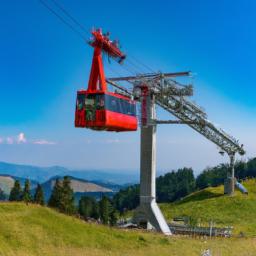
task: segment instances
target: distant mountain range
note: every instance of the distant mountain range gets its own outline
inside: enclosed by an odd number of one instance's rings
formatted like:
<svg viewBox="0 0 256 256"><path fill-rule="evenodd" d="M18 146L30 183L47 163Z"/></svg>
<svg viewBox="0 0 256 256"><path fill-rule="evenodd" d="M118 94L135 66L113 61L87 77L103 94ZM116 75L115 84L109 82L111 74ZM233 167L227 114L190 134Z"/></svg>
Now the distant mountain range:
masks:
<svg viewBox="0 0 256 256"><path fill-rule="evenodd" d="M113 186L116 184L122 185L127 184L137 183L139 180L139 172L120 172L108 170L107 171L101 170L71 170L64 167L57 166L47 167L41 167L26 165L22 165L0 162L0 174L10 175L13 176L25 178L29 178L30 180L34 180L40 183L45 182L51 178L57 176L64 176L66 175L85 180L94 181L98 181L96 182L101 183L108 184Z"/></svg>
<svg viewBox="0 0 256 256"><path fill-rule="evenodd" d="M27 178L35 180L41 183L44 182L54 176L63 174L68 170L65 168L54 166L56 167L40 167L25 165L20 165L2 162L0 162L0 174L5 174L18 177Z"/></svg>

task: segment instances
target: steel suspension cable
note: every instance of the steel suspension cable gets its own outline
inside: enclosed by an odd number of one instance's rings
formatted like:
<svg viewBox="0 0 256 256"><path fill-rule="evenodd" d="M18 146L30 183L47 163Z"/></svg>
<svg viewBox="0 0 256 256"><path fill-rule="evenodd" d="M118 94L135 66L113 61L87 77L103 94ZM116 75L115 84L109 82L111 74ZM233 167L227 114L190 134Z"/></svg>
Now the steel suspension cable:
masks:
<svg viewBox="0 0 256 256"><path fill-rule="evenodd" d="M60 20L67 26L75 33L84 41L88 40L87 39L84 35L71 24L69 23L60 15L48 5L45 1L41 0L39 0L40 3L54 15Z"/></svg>
<svg viewBox="0 0 256 256"><path fill-rule="evenodd" d="M127 59L126 66L122 65L120 66L128 72L134 75L138 75L144 73L139 65L143 66L145 68L151 72L155 73L154 70L133 56L129 55L131 59ZM64 17L57 13L54 9L50 7L50 6L48 2L49 1L39 0L41 4L53 14L66 25L74 32L84 41L87 41L87 37L72 24L69 23ZM65 14L65 16L69 18L72 22L84 32L86 33L90 33L90 30L86 28L76 19L60 4L55 0L51 0L54 4L61 12ZM137 61L137 64L133 63ZM134 61L131 60L133 59ZM138 71L139 68L139 73Z"/></svg>
<svg viewBox="0 0 256 256"><path fill-rule="evenodd" d="M129 54L130 58L132 59L139 64L151 72L155 73L155 70L154 70L150 67L136 58L132 55Z"/></svg>
<svg viewBox="0 0 256 256"><path fill-rule="evenodd" d="M51 0L64 14L68 17L82 30L86 33L89 33L90 35L90 29L86 28L76 19L61 5L55 0Z"/></svg>

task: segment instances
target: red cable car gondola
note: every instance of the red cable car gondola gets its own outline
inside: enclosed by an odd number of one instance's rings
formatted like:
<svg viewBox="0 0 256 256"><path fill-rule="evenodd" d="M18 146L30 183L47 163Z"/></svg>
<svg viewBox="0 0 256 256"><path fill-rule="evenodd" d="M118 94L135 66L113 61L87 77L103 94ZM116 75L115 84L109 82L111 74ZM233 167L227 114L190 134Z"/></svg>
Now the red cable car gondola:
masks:
<svg viewBox="0 0 256 256"><path fill-rule="evenodd" d="M75 120L75 127L89 128L94 130L117 131L115 132L126 131L137 131L136 105L135 101L126 96L120 94L107 91L107 86L104 73L102 58L102 50L108 54L111 58L117 58L120 63L124 60L125 56L119 49L116 43L110 41L107 35L102 34L101 30L96 30L92 32L94 38L88 43L94 47L94 53L89 82L87 90L79 90L77 93Z"/></svg>

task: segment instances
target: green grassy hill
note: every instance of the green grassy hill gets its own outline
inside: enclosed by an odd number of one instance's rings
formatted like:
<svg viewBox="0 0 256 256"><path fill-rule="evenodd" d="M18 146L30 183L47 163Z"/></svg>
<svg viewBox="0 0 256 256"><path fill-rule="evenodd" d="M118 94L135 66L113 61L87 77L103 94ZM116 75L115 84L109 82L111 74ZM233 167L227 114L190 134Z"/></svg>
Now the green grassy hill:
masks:
<svg viewBox="0 0 256 256"><path fill-rule="evenodd" d="M0 255L4 256L63 255L82 256L80 255L93 256L115 256L119 255L136 256L144 255L151 256L155 255L160 256L174 255L178 256L183 255L198 256L203 249L210 248L215 255L229 256L244 255L255 255L256 247L254 238L246 238L216 239L208 240L177 237L166 237L162 235L137 231L119 230L99 225L86 223L78 219L72 217L66 216L48 208L32 205L27 206L22 203L0 203L0 214L1 218L0 225Z"/></svg>
<svg viewBox="0 0 256 256"><path fill-rule="evenodd" d="M223 185L215 188L208 188L189 195L182 200L178 202L167 204L160 204L161 208L166 218L170 221L176 216L190 216L207 226L210 220L214 221L219 226L233 226L235 235L242 232L247 236L256 236L256 181L255 179L249 180L243 183L246 188L248 189L249 195L244 195L237 191L233 197L223 196Z"/></svg>
<svg viewBox="0 0 256 256"><path fill-rule="evenodd" d="M180 236L166 237L160 234L145 232L134 230L120 230L96 224L90 224L73 217L66 216L46 207L31 205L26 205L22 203L0 203L0 256L65 255L79 256L83 255L88 256L115 256L120 255L129 256L140 255L155 256L153 255L162 256L168 255L177 256L199 256L204 249L210 248L214 256L251 256L256 256L256 242L255 238L256 230L256 182L251 180L245 183L249 191L249 195L245 196L237 192L235 196L231 198L222 195L223 187L213 188L209 188L191 195L176 203L160 205L169 220L174 216L187 215L202 219L202 221L206 222L211 219L221 226L230 225L234 225L236 233L242 231L246 233L247 238L216 238L212 239L180 237Z"/></svg>

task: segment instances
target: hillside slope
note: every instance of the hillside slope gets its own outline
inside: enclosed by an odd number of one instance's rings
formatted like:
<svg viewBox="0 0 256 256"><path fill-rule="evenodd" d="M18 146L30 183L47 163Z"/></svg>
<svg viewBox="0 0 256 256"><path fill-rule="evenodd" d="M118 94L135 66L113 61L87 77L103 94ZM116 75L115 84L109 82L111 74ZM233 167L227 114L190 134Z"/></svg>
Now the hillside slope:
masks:
<svg viewBox="0 0 256 256"><path fill-rule="evenodd" d="M6 195L9 195L12 188L14 184L15 180L19 180L22 187L24 186L26 180L25 178L17 177L9 175L4 175L0 174L0 189L3 190ZM30 180L30 183L31 189L35 188L37 184L37 182L33 180Z"/></svg>
<svg viewBox="0 0 256 256"><path fill-rule="evenodd" d="M105 194L109 196L113 196L114 192L110 189L108 188L89 181L69 176L70 180L70 184L75 194L75 198L77 203L81 197L82 196L86 195L88 196L92 196L96 198L100 198L103 194ZM54 186L57 178L61 181L63 180L63 177L56 176L43 183L42 186L44 192L45 200L48 201L49 199Z"/></svg>
<svg viewBox="0 0 256 256"><path fill-rule="evenodd" d="M113 192L111 189L104 187L89 181L80 179L73 177L69 177L70 179L71 184L70 185L74 192ZM57 178L62 181L63 177L55 177L42 184L42 186L44 189L48 189L52 190L55 184Z"/></svg>
<svg viewBox="0 0 256 256"><path fill-rule="evenodd" d="M182 216L190 216L205 225L207 225L211 220L219 226L233 226L235 235L242 232L247 236L256 236L256 180L252 179L243 183L248 190L249 195L244 195L237 191L233 197L223 196L223 186L201 190L186 197L182 200L178 202L166 204L161 204L160 206L164 214L168 221L171 221L173 217Z"/></svg>
<svg viewBox="0 0 256 256"><path fill-rule="evenodd" d="M87 195L88 196L92 196L96 198L100 198L104 194L110 197L114 195L117 189L123 188L121 186L107 183L105 188L105 184L101 182L101 183L90 181L85 180L73 177L70 176L71 186L75 194L76 203L78 202L81 196ZM0 188L8 197L16 179L19 180L22 187L23 187L26 180L25 178L18 177L7 175L0 174ZM56 176L42 184L43 189L46 202L48 201L57 178L61 180L64 178L62 177ZM30 180L30 184L32 195L35 193L36 186L39 183L33 180ZM114 192L111 188L115 188Z"/></svg>
<svg viewBox="0 0 256 256"><path fill-rule="evenodd" d="M255 255L256 247L255 242L252 238L248 239L239 238L206 240L175 237L171 237L167 238L162 235L150 233L145 233L137 231L118 230L95 224L89 224L75 218L66 216L48 208L32 205L27 206L22 203L0 203L0 214L1 218L0 227L0 255L8 256L57 255L66 255L79 256L83 255L90 256L115 256L119 255L130 256L138 256L145 255L150 256L159 255L163 256L168 255L179 256L181 255L198 256L203 249L210 248L215 255L219 255L226 256L230 255L235 256Z"/></svg>
<svg viewBox="0 0 256 256"><path fill-rule="evenodd" d="M12 177L8 176L0 176L0 188L5 194L9 195L12 187L13 187L14 183L14 179Z"/></svg>

